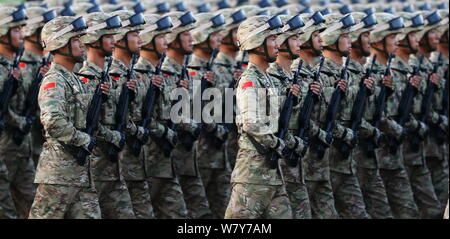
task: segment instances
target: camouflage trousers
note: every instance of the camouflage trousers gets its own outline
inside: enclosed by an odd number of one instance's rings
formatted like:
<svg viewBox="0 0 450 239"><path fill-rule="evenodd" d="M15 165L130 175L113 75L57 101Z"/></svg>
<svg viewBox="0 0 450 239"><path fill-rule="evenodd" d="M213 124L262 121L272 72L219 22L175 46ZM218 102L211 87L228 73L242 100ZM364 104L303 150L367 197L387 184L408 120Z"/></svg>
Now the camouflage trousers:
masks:
<svg viewBox="0 0 450 239"><path fill-rule="evenodd" d="M131 200L133 208L134 216L135 214L136 219L154 219L155 217L151 201L150 193L150 189L147 181L126 181L126 183Z"/></svg>
<svg viewBox="0 0 450 239"><path fill-rule="evenodd" d="M102 219L134 219L135 217L132 204L131 199L126 183L123 181L95 181L96 191L97 189L99 203L101 211Z"/></svg>
<svg viewBox="0 0 450 239"><path fill-rule="evenodd" d="M31 208L29 218L32 219L101 219L101 214L97 194L94 188L46 184L39 184L33 204Z"/></svg>
<svg viewBox="0 0 450 239"><path fill-rule="evenodd" d="M335 205L334 197L332 187L330 181L312 181L306 180L305 182L307 187L311 206L312 219L338 219L338 214L336 210Z"/></svg>
<svg viewBox="0 0 450 239"><path fill-rule="evenodd" d="M225 215L225 219L292 219L292 211L287 193L284 185L262 185L242 183L234 183L232 186L232 191L230 200Z"/></svg>
<svg viewBox="0 0 450 239"><path fill-rule="evenodd" d="M359 167L358 170L358 176L360 184L361 190L362 191L367 213L374 219L393 219L390 206L388 200L385 187L384 185L378 169L371 169Z"/></svg>
<svg viewBox="0 0 450 239"><path fill-rule="evenodd" d="M186 204L184 200L183 193L178 177L172 178L164 178L152 177L148 180L151 190L151 197L154 209L155 217L159 219L185 219L188 217L188 213Z"/></svg>
<svg viewBox="0 0 450 239"><path fill-rule="evenodd" d="M305 184L289 182L286 182L286 189L290 202L292 210L293 218L296 219L312 219L310 202L307 189Z"/></svg>
<svg viewBox="0 0 450 239"><path fill-rule="evenodd" d="M423 165L406 166L408 174L410 180L414 198L421 214L421 218L432 219L441 218L441 206L439 201L434 190L430 172L425 164L421 164Z"/></svg>
<svg viewBox="0 0 450 239"><path fill-rule="evenodd" d="M449 174L448 159L442 159L431 157L426 157L426 161L428 168L430 171L433 184L436 195L438 199L441 204L441 213L444 214L445 207L449 197Z"/></svg>
<svg viewBox="0 0 450 239"><path fill-rule="evenodd" d="M0 219L15 219L18 217L17 213L11 193L10 188L10 182L7 168L4 162L0 158Z"/></svg>
<svg viewBox="0 0 450 239"><path fill-rule="evenodd" d="M231 192L231 187L230 182L231 174L230 170L226 168L222 169L199 168L200 173L202 181L205 186L206 195L214 218L219 219L223 219L225 214L226 209L228 204Z"/></svg>
<svg viewBox="0 0 450 239"><path fill-rule="evenodd" d="M210 219L213 217L207 197L204 185L200 176L180 176L180 182L188 212L188 217L192 219Z"/></svg>
<svg viewBox="0 0 450 239"><path fill-rule="evenodd" d="M419 219L419 213L418 208L414 200L413 194L410 182L407 173L405 169L396 169L392 170L388 169L380 169L380 174L386 189L386 192L393 216L397 219Z"/></svg>
<svg viewBox="0 0 450 239"><path fill-rule="evenodd" d="M31 206L33 202L35 196L36 188L34 183L35 171L34 163L30 157L22 157L9 155L5 156L5 163L8 170L9 179L10 183L10 190L19 218L27 218L29 214Z"/></svg>
<svg viewBox="0 0 450 239"><path fill-rule="evenodd" d="M234 169L238 152L238 135L236 131L231 131L228 135L227 141L225 143L225 157L227 157L225 161L230 162L231 169Z"/></svg>
<svg viewBox="0 0 450 239"><path fill-rule="evenodd" d="M367 214L362 192L359 184L357 176L354 174L344 174L336 172L331 171L331 182L334 196L335 200L335 207L340 217L346 219L369 219L369 215Z"/></svg>

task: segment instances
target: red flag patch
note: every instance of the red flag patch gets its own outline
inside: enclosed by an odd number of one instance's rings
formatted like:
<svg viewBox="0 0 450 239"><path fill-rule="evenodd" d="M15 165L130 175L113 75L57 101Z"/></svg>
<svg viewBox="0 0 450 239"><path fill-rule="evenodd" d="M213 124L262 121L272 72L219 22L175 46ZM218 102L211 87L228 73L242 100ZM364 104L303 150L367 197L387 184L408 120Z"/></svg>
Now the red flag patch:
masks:
<svg viewBox="0 0 450 239"><path fill-rule="evenodd" d="M249 82L245 82L242 86L241 88L244 89L248 87L253 87L254 86L252 81L247 81Z"/></svg>
<svg viewBox="0 0 450 239"><path fill-rule="evenodd" d="M246 67L249 65L245 64L240 65L244 68L248 68Z"/></svg>
<svg viewBox="0 0 450 239"><path fill-rule="evenodd" d="M56 83L54 82L49 82L51 83L46 83L48 84L44 85L44 90L50 89L51 88L55 88L56 87Z"/></svg>
<svg viewBox="0 0 450 239"><path fill-rule="evenodd" d="M111 78L117 81L121 78L116 76L111 76Z"/></svg>
<svg viewBox="0 0 450 239"><path fill-rule="evenodd" d="M79 79L85 83L85 84L89 82L89 79L84 77L83 78Z"/></svg>
<svg viewBox="0 0 450 239"><path fill-rule="evenodd" d="M23 62L20 62L19 64L19 68L23 69L27 67L27 64Z"/></svg>
<svg viewBox="0 0 450 239"><path fill-rule="evenodd" d="M171 77L170 76L170 75L166 73L166 74L163 75L167 78Z"/></svg>
<svg viewBox="0 0 450 239"><path fill-rule="evenodd" d="M189 75L194 76L196 76L197 73L195 71L191 71L190 73L189 71Z"/></svg>

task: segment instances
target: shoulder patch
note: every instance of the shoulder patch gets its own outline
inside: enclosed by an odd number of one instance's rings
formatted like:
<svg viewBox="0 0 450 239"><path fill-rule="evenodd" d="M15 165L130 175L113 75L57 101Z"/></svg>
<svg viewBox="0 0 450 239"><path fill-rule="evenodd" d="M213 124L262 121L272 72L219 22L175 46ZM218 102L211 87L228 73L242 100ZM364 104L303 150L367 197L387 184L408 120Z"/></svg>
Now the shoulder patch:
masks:
<svg viewBox="0 0 450 239"><path fill-rule="evenodd" d="M55 88L56 87L56 83L55 82L51 82L44 85L44 90L50 89L51 88Z"/></svg>
<svg viewBox="0 0 450 239"><path fill-rule="evenodd" d="M79 79L86 84L89 82L89 79L85 77L83 77Z"/></svg>
<svg viewBox="0 0 450 239"><path fill-rule="evenodd" d="M194 76L198 75L197 74L197 72L195 71L191 71L190 70L189 75Z"/></svg>
<svg viewBox="0 0 450 239"><path fill-rule="evenodd" d="M23 69L27 67L27 63L23 62L20 62L19 64L19 68Z"/></svg>
<svg viewBox="0 0 450 239"><path fill-rule="evenodd" d="M252 81L248 81L244 83L243 84L241 88L242 89L248 88L249 87L253 87L254 86Z"/></svg>

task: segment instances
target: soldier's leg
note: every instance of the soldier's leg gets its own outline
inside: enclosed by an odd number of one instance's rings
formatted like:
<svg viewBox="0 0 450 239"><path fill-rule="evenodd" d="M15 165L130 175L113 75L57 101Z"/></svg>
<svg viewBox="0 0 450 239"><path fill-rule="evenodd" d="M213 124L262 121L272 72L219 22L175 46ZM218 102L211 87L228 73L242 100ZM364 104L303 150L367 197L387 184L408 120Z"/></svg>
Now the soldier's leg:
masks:
<svg viewBox="0 0 450 239"><path fill-rule="evenodd" d="M208 194L208 186L210 183L211 179L213 175L213 169L207 168L199 168L199 172L202 180L202 182L205 188L206 193Z"/></svg>
<svg viewBox="0 0 450 239"><path fill-rule="evenodd" d="M4 160L0 158L0 219L16 219L18 215L13 201L10 189L10 185L9 174L6 166L3 161Z"/></svg>
<svg viewBox="0 0 450 239"><path fill-rule="evenodd" d="M419 209L422 218L432 219L441 218L440 203L435 193L431 178L430 172L425 165L418 165L414 166L409 166L407 167L414 196L414 198Z"/></svg>
<svg viewBox="0 0 450 239"><path fill-rule="evenodd" d="M98 198L101 211L101 215L103 219L133 219L135 218L133 210L133 207L128 189L124 181L95 181L95 186L98 194Z"/></svg>
<svg viewBox="0 0 450 239"><path fill-rule="evenodd" d="M151 181L151 196L154 210L156 218L161 219L186 219L188 216L187 208L186 204L184 200L183 192L180 184L178 178L161 178L153 177L148 180Z"/></svg>
<svg viewBox="0 0 450 239"><path fill-rule="evenodd" d="M285 185L282 185L278 186L271 186L274 187L274 193L271 198L270 204L266 208L265 215L264 219L293 219L291 204L289 200L289 198L286 191Z"/></svg>
<svg viewBox="0 0 450 239"><path fill-rule="evenodd" d="M306 185L303 184L286 182L286 190L288 194L289 200L291 205L292 213L294 219L311 219L311 208L308 193L306 186Z"/></svg>
<svg viewBox="0 0 450 239"><path fill-rule="evenodd" d="M101 210L99 204L97 192L94 188L80 188L76 194L74 200L67 213L66 218L71 219L101 219Z"/></svg>
<svg viewBox="0 0 450 239"><path fill-rule="evenodd" d="M39 184L37 189L35 198L31 208L29 218L32 219L64 219L66 216L66 214L74 201L77 194L81 189L73 187L60 185Z"/></svg>
<svg viewBox="0 0 450 239"><path fill-rule="evenodd" d="M203 184L200 176L180 176L180 182L182 189L185 201L187 206L189 218L198 219L209 219L213 217L206 195L205 188Z"/></svg>
<svg viewBox="0 0 450 239"><path fill-rule="evenodd" d="M374 219L391 219L393 218L387 197L386 190L380 175L378 169L358 168L358 176L364 200L366 206L366 210L370 216Z"/></svg>
<svg viewBox="0 0 450 239"><path fill-rule="evenodd" d="M209 182L206 187L206 193L210 208L213 214L214 218L219 219L223 219L225 214L231 192L230 180L231 174L228 169L213 169Z"/></svg>
<svg viewBox="0 0 450 239"><path fill-rule="evenodd" d="M232 191L230 201L227 208L225 215L225 219L262 219L265 215L266 209L269 205L273 196L275 194L275 190L274 186L259 185L251 184L236 183L232 185Z"/></svg>
<svg viewBox="0 0 450 239"><path fill-rule="evenodd" d="M311 206L312 218L317 219L337 219L338 215L335 208L334 199L333 193L331 185L329 181L313 181L305 180L308 191Z"/></svg>
<svg viewBox="0 0 450 239"><path fill-rule="evenodd" d="M131 198L134 214L137 219L154 219L155 217L151 201L150 194L150 190L147 181L126 181L127 187Z"/></svg>
<svg viewBox="0 0 450 239"><path fill-rule="evenodd" d="M33 202L35 195L36 190L34 182L35 172L34 164L31 158L19 158L15 157L12 161L6 160L9 169L10 164L14 171L10 173L11 185L10 183L11 194L20 218L27 218L29 214L31 206Z"/></svg>
<svg viewBox="0 0 450 239"><path fill-rule="evenodd" d="M394 170L380 169L380 174L383 180L386 190L390 207L394 218L401 219L418 219L420 215L419 214L418 208L414 200L411 185L407 173L405 169L398 169Z"/></svg>
<svg viewBox="0 0 450 239"><path fill-rule="evenodd" d="M433 184L436 195L441 204L441 212L444 213L445 208L449 195L449 182L448 165L448 161L444 159L433 158L431 157L426 157L427 165L430 171Z"/></svg>
<svg viewBox="0 0 450 239"><path fill-rule="evenodd" d="M368 219L369 217L366 211L365 205L362 193L356 175L351 175L343 174L335 172L331 172L331 176L332 188L334 192L335 204L336 209L338 212L339 216L345 219Z"/></svg>

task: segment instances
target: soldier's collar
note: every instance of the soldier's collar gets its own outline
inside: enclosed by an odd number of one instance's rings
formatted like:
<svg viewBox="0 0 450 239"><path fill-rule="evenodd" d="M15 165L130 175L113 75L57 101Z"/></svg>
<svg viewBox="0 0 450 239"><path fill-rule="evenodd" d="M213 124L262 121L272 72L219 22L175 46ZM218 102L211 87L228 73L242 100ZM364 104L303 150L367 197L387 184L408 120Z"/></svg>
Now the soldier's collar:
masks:
<svg viewBox="0 0 450 239"><path fill-rule="evenodd" d="M236 60L230 56L221 52L220 51L216 59L216 62L225 64L229 64L232 65L236 63Z"/></svg>
<svg viewBox="0 0 450 239"><path fill-rule="evenodd" d="M142 57L140 57L135 67L135 70L138 71L145 71L147 72L154 71L154 67L151 62L146 59Z"/></svg>
<svg viewBox="0 0 450 239"><path fill-rule="evenodd" d="M112 66L116 66L117 67L113 67L121 71L122 72L119 72L115 71L115 72L119 73L126 73L128 69L124 63L120 60L115 58L113 58ZM114 71L113 68L110 71L113 72L114 72Z"/></svg>
<svg viewBox="0 0 450 239"><path fill-rule="evenodd" d="M163 69L166 71L172 72L178 74L180 74L181 73L182 65L180 64L169 56L167 56L165 62L163 64Z"/></svg>

